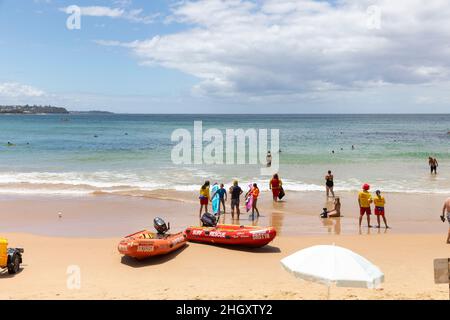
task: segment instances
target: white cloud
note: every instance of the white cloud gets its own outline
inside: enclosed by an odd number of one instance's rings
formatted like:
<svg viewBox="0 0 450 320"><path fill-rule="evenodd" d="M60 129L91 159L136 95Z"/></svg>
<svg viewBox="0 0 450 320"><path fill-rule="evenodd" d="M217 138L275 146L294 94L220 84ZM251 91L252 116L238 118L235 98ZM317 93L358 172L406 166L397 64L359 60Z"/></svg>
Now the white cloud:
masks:
<svg viewBox="0 0 450 320"><path fill-rule="evenodd" d="M331 4L325 1L301 0L261 0L256 3L244 0L201 0L197 1L183 1L173 7L173 14L167 18L168 22L185 24L188 28L172 34L157 36L150 39L123 44L112 41L99 44L120 45L131 48L142 64L159 65L181 71L199 78L201 82L193 88L195 94L227 96L284 96L313 95L333 91L356 91L396 85L416 86L450 80L450 7L447 0L431 0L426 2L419 0L341 0ZM380 14L380 29L368 28L368 19L378 18L368 15L378 12L367 8L374 5L378 6Z"/></svg>
<svg viewBox="0 0 450 320"><path fill-rule="evenodd" d="M139 23L149 24L154 22L154 19L160 14L145 15L143 9L124 9L132 4L130 1L120 1L115 3L119 6L118 7L96 6L88 6L80 7L81 13L82 16L99 17L107 17L115 19L119 18L128 20L132 22ZM65 13L69 14L73 13L69 10L69 6L61 9Z"/></svg>
<svg viewBox="0 0 450 320"><path fill-rule="evenodd" d="M104 17L108 17L113 18L122 17L125 11L123 9L119 8L114 8L99 6L88 6L84 7L80 7L81 11L81 14L85 16Z"/></svg>
<svg viewBox="0 0 450 320"><path fill-rule="evenodd" d="M42 97L46 95L44 91L34 87L14 82L6 82L4 83L0 83L0 97L13 98L29 98Z"/></svg>

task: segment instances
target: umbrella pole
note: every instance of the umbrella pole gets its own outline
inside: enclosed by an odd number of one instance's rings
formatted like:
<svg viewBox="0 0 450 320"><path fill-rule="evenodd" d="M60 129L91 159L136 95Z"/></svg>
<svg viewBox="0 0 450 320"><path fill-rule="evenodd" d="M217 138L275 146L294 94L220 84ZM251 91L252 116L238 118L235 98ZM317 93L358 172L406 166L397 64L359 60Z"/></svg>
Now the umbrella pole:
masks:
<svg viewBox="0 0 450 320"><path fill-rule="evenodd" d="M330 300L330 286L328 283L327 288L327 300Z"/></svg>

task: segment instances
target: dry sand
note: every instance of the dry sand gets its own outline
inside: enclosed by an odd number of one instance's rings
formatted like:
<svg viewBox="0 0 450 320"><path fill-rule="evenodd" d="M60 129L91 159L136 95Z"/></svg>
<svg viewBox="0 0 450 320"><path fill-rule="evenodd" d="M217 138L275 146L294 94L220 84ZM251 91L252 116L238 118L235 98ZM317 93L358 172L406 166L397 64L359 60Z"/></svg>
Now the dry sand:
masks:
<svg viewBox="0 0 450 320"><path fill-rule="evenodd" d="M167 256L141 262L121 257L115 247L119 239L113 238L101 239L54 238L17 234L6 234L12 244L26 247L23 271L14 276L0 275L1 288L0 299L207 299L326 299L326 288L322 285L298 280L282 269L279 260L297 250L316 244L336 244L350 249L364 256L380 267L385 274L385 283L380 290L337 288L331 290L331 299L448 299L448 289L447 285L435 285L433 281L433 258L448 257L449 247L439 235L379 235L300 237L279 237L269 246L255 250L234 249L198 244L190 244L184 249ZM69 290L66 285L68 277L66 272L69 265L78 265L81 271L81 289Z"/></svg>

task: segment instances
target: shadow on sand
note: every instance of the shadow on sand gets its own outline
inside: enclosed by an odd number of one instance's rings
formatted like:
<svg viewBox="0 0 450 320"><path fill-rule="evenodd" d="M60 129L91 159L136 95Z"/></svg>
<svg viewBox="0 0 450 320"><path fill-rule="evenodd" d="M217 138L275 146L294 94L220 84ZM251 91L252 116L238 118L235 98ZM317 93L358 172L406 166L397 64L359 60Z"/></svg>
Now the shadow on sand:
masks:
<svg viewBox="0 0 450 320"><path fill-rule="evenodd" d="M162 264L168 261L173 259L186 249L189 245L190 244L186 244L186 245L179 249L165 255L156 256L147 258L148 259L140 260L127 256L123 256L121 259L121 263L128 266L135 268L138 268Z"/></svg>
<svg viewBox="0 0 450 320"><path fill-rule="evenodd" d="M236 251L239 251L253 253L279 253L282 251L277 247L273 247L275 246L268 245L261 247L247 247L243 246L227 245L223 244L205 243L197 243L200 245L205 245L219 247L225 249Z"/></svg>
<svg viewBox="0 0 450 320"><path fill-rule="evenodd" d="M4 279L11 278L15 277L19 275L23 272L24 268L21 267L17 273L15 274L9 274L7 270L8 269L0 269L0 279Z"/></svg>

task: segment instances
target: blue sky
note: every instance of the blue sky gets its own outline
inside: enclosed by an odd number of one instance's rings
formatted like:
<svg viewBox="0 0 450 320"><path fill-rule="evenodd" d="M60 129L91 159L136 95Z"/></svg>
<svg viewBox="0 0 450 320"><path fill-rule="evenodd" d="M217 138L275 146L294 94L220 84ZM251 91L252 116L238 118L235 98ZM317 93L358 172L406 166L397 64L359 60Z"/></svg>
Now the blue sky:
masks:
<svg viewBox="0 0 450 320"><path fill-rule="evenodd" d="M345 0L332 2L308 0L202 0L198 1L128 0L108 1L0 0L0 104L38 103L64 106L72 110L96 109L135 113L194 113L198 112L243 113L297 113L449 112L450 52L448 45L450 38L450 9L445 0L431 0L425 5L423 1L409 0L387 1ZM81 30L70 30L65 26L69 15L65 10L72 4L81 9Z"/></svg>

